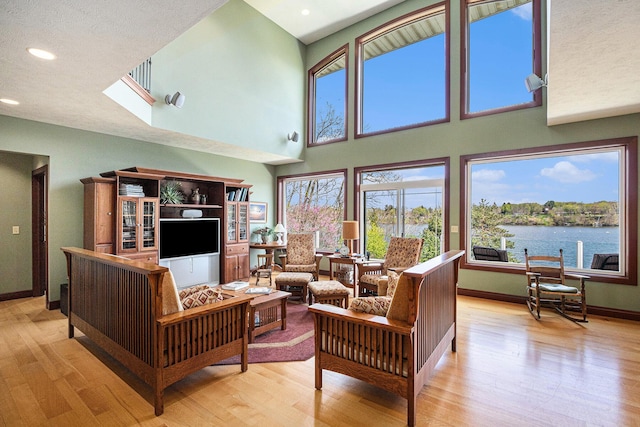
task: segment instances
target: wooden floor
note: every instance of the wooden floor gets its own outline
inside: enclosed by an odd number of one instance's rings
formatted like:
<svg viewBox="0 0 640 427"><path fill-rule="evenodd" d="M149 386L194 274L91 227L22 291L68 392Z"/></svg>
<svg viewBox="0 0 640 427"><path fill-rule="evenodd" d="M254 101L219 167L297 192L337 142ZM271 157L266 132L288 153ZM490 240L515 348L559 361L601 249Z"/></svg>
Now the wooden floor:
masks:
<svg viewBox="0 0 640 427"><path fill-rule="evenodd" d="M13 426L57 425L72 426L106 425L185 426L401 426L406 424L406 404L404 400L366 384L338 374L325 372L322 392L314 389L313 358L305 362L254 364L243 374L237 366L216 366L207 368L170 387L166 392L164 416L155 418L150 390L98 350L83 336L71 340L66 337L66 318L58 311L46 311L44 298L0 301L0 425ZM418 426L640 426L640 323L592 316L587 325L576 325L546 310L541 321L535 321L524 306L465 297L459 297L458 352L445 354L434 376L418 397Z"/></svg>

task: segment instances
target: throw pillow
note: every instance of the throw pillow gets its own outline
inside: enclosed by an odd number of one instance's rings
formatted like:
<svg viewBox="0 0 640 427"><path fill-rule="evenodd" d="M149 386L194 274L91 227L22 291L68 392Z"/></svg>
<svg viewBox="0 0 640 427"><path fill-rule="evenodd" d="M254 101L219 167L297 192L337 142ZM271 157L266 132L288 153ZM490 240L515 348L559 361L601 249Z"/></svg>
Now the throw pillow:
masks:
<svg viewBox="0 0 640 427"><path fill-rule="evenodd" d="M389 307L391 302L391 299L385 296L377 296L373 297L359 297L352 300L350 304L349 309L354 311L382 316L386 316Z"/></svg>
<svg viewBox="0 0 640 427"><path fill-rule="evenodd" d="M206 285L197 285L180 291L181 300L182 306L185 310L191 308L200 306L224 300L220 289L213 289Z"/></svg>

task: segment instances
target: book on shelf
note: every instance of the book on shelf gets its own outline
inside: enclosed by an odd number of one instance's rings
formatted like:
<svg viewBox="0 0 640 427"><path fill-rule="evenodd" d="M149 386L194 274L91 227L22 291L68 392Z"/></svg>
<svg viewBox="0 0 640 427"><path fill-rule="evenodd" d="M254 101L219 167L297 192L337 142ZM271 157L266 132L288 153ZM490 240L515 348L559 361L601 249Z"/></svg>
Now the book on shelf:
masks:
<svg viewBox="0 0 640 427"><path fill-rule="evenodd" d="M222 289L226 290L237 291L249 287L249 282L239 281L235 281L222 285Z"/></svg>
<svg viewBox="0 0 640 427"><path fill-rule="evenodd" d="M253 287L248 289L244 292L247 294L267 294L271 293L272 289L268 287Z"/></svg>

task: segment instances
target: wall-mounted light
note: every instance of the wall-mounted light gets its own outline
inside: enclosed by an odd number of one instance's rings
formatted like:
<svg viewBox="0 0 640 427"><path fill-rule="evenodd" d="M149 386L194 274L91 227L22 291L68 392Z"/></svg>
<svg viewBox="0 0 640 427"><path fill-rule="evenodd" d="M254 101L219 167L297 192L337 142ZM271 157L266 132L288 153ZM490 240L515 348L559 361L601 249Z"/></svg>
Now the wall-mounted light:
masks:
<svg viewBox="0 0 640 427"><path fill-rule="evenodd" d="M299 138L299 134L295 131L294 131L286 136L289 141L298 142Z"/></svg>
<svg viewBox="0 0 640 427"><path fill-rule="evenodd" d="M185 100L185 95L181 94L180 92L176 92L173 96L169 95L169 94L165 96L165 103L168 105L173 105L178 108L182 108L184 104Z"/></svg>
<svg viewBox="0 0 640 427"><path fill-rule="evenodd" d="M547 87L548 73L545 77L544 80L537 75L532 73L525 78L525 84L528 92L532 92L537 90L542 87Z"/></svg>

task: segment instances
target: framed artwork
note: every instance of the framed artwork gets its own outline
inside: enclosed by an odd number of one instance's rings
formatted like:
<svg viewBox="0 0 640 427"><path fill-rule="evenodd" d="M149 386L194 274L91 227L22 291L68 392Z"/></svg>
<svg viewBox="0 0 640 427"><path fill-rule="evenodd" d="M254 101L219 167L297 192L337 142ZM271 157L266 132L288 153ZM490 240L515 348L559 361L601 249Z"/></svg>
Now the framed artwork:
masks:
<svg viewBox="0 0 640 427"><path fill-rule="evenodd" d="M255 223L267 223L267 202L250 202L249 211L249 216L250 222Z"/></svg>

